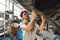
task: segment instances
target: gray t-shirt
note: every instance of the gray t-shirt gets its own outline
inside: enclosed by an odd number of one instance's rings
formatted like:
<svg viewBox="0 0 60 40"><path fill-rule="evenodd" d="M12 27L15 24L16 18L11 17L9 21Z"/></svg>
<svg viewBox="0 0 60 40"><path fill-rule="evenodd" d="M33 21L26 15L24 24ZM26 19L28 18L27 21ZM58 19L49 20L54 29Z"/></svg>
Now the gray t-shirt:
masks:
<svg viewBox="0 0 60 40"><path fill-rule="evenodd" d="M36 37L36 28L35 25L34 25L34 28L33 28L34 30L33 31L32 30L28 32L28 31L22 29L23 32L23 40L35 40ZM20 27L22 28L23 26L27 24L24 21L20 23ZM36 24L34 23L34 24Z"/></svg>

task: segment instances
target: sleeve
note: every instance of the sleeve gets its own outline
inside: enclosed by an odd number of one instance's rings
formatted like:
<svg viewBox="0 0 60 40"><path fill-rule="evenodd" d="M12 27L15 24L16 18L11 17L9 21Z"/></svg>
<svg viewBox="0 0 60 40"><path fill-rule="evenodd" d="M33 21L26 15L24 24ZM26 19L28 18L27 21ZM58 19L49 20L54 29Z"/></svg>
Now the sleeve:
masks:
<svg viewBox="0 0 60 40"><path fill-rule="evenodd" d="M20 24L20 28L23 28L21 27L26 26L26 24L22 22Z"/></svg>

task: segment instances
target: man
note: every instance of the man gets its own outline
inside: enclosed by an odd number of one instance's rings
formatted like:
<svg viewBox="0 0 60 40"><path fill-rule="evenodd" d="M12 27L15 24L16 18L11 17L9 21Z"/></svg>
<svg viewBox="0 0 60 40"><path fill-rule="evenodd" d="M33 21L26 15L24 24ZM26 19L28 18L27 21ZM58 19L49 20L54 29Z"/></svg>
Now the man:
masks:
<svg viewBox="0 0 60 40"><path fill-rule="evenodd" d="M34 9L32 10L32 14L33 15L31 20L29 20L29 16L27 11L23 11L23 12L21 12L21 16L23 20L23 22L20 23L20 27L23 30L23 40L35 40L35 37L36 37L36 27L38 30L43 30L44 29L44 25L45 25L45 18L44 18L44 15L42 15L42 24L41 25L39 25L35 23L35 20L37 16L37 10ZM36 24L36 25L35 24Z"/></svg>

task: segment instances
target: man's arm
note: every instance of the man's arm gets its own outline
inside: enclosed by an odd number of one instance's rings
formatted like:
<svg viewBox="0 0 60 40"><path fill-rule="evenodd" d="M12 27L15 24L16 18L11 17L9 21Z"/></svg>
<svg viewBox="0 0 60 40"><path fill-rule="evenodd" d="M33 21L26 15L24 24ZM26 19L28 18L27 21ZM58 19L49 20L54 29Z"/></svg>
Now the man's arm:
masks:
<svg viewBox="0 0 60 40"><path fill-rule="evenodd" d="M36 20L32 18L30 22L29 21L28 25L22 25L22 27L21 27L23 30L30 31L32 28L34 24L34 20Z"/></svg>
<svg viewBox="0 0 60 40"><path fill-rule="evenodd" d="M45 15L43 13L42 18L42 24L40 25L36 24L38 25L36 26L38 30L43 30L44 29L46 18L45 20Z"/></svg>

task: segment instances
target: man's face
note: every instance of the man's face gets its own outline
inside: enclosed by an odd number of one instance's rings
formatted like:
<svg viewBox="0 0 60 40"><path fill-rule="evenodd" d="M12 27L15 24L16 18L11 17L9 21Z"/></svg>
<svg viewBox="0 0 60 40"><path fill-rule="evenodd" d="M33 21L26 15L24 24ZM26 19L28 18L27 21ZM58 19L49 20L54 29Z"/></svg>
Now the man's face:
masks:
<svg viewBox="0 0 60 40"><path fill-rule="evenodd" d="M28 19L29 17L28 13L24 12L22 16L23 19Z"/></svg>

